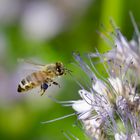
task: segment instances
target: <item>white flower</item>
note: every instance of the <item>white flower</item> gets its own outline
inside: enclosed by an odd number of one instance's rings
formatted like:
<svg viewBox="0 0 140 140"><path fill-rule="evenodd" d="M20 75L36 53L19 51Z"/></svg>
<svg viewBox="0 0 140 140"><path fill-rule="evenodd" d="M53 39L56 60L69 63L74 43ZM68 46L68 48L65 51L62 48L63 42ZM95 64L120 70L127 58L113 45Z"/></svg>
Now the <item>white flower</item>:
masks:
<svg viewBox="0 0 140 140"><path fill-rule="evenodd" d="M115 64L115 65L114 69L112 66L111 70L113 71L115 70L117 75L117 68L119 72L119 67L121 67L125 66L127 70L128 67L132 69L137 72L137 76L138 75L140 74L140 33L132 15L131 14L131 18L135 31L134 33L135 35L129 42L120 31L118 28L116 28L114 29L114 33L112 37L113 41L112 49L106 53L103 54L103 60L108 61L109 64L110 62L110 65ZM93 57L97 57L100 55L97 53L91 53L90 56Z"/></svg>
<svg viewBox="0 0 140 140"><path fill-rule="evenodd" d="M115 134L115 140L126 140L127 138L124 133L121 132L120 134L118 133Z"/></svg>
<svg viewBox="0 0 140 140"><path fill-rule="evenodd" d="M139 136L140 130L139 131L140 125L139 120L140 110L140 97L138 93L136 93L136 86L135 86L131 83L131 79L127 79L125 68L125 66L121 68L122 72L119 76L115 74L115 70L113 74L109 72L108 77L106 80L102 80L97 77L90 67L90 66L85 63L80 56L81 55L74 54L74 56L76 60L82 69L88 76L92 84L90 89L87 90L82 87L82 89L78 91L81 98L81 99L76 101L72 101L70 102L72 107L76 112L78 116L78 118L82 123L87 134L92 138L94 138L98 140L104 140L109 138L107 137L114 136L114 140L124 140L129 138L130 140L135 138ZM119 124L124 127L125 131L121 131L120 125ZM129 130L128 129L128 125L131 129L131 131ZM126 41L125 43L123 39L123 42L126 46ZM115 63L113 67L115 68ZM123 71L124 73L125 71L125 77L124 75ZM118 121L120 122L118 125Z"/></svg>
<svg viewBox="0 0 140 140"><path fill-rule="evenodd" d="M140 72L140 66L139 68L140 62L140 48L139 50L140 45L138 41L137 43L136 40L132 39L134 40L129 41L125 38L119 30L116 30L116 36L114 40L115 41L115 45L116 47L112 49L112 50L107 53L104 54L104 55L106 58L106 60L111 60L120 65L124 64L125 62L125 65L132 65L130 66L139 72Z"/></svg>
<svg viewBox="0 0 140 140"><path fill-rule="evenodd" d="M113 36L115 48L104 54L96 53L92 53L88 54L90 65L83 61L79 54L74 53L74 57L76 61L81 68L87 75L90 83L90 87L86 90L80 83L81 88L79 91L80 99L76 101L68 101L78 116L78 118L82 123L84 127L85 132L93 139L100 140L108 140L110 137L116 140L140 140L140 94L138 88L138 80L140 77L140 34L134 21L133 17L131 17L135 30L136 38L129 41L124 37L118 29L115 29L114 38ZM99 73L91 59L94 57L99 58L103 64L107 77L105 78Z"/></svg>

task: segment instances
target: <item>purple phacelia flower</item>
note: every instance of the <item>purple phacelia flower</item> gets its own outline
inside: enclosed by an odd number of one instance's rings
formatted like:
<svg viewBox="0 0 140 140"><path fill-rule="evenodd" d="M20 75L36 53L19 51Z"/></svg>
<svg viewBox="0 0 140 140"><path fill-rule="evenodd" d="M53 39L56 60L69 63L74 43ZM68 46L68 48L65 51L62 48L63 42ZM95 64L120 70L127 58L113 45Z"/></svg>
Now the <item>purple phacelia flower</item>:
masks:
<svg viewBox="0 0 140 140"><path fill-rule="evenodd" d="M111 72L110 68L106 63L105 66L107 67L108 71L106 71L108 75L107 79L100 78L97 75L97 70L93 69L93 64L90 58L91 65L89 65L83 61L80 55L74 53L74 55L75 59L84 72L87 74L91 83L91 87L88 89L83 88L83 85L79 91L79 94L81 98L81 99L74 101L69 102L78 115L78 119L82 122L85 132L93 139L100 140L108 140L110 137L116 139L114 140L128 139L132 140L136 138L139 138L140 130L140 97L138 92L137 94L136 85L138 83L133 83L130 78L127 77L127 73L125 66L123 67L119 67L120 71L119 75L115 73L115 68L113 73ZM117 64L113 63L112 64L114 69L116 65ZM98 56L102 57L103 56L98 53ZM129 66L128 68L127 70L129 70Z"/></svg>

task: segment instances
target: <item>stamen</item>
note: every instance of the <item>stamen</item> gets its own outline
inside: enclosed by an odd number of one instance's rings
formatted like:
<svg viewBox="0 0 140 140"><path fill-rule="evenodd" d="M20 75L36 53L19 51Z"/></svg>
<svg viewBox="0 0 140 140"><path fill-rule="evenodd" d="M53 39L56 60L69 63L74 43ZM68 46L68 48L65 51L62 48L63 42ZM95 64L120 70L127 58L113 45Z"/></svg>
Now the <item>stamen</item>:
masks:
<svg viewBox="0 0 140 140"><path fill-rule="evenodd" d="M42 122L40 123L45 124L52 123L53 122L64 119L75 115L75 113L67 115L57 118L55 118L55 119Z"/></svg>

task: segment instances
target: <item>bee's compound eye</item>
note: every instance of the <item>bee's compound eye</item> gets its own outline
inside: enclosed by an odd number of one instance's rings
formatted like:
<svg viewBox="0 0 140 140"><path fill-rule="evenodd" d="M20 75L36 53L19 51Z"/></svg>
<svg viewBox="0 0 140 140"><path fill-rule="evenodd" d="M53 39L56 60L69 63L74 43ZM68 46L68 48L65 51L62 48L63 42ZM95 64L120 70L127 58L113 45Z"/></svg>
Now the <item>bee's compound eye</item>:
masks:
<svg viewBox="0 0 140 140"><path fill-rule="evenodd" d="M46 90L48 88L48 84L47 83L43 83L42 86L42 88Z"/></svg>

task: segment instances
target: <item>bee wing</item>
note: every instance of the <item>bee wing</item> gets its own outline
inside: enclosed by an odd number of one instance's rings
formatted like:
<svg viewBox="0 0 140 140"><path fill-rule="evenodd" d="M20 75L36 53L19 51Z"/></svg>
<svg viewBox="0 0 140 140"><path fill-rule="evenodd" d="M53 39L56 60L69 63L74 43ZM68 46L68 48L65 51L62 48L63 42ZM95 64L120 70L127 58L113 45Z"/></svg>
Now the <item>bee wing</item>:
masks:
<svg viewBox="0 0 140 140"><path fill-rule="evenodd" d="M19 74L19 79L21 80L31 74L31 73L39 71L43 69L45 65L38 64L31 61L30 60L18 59L18 63L19 61L18 65L19 63L17 70L18 76Z"/></svg>
<svg viewBox="0 0 140 140"><path fill-rule="evenodd" d="M35 71L37 71L43 69L43 68L45 65L34 62L31 60L18 59L18 63L19 62L23 65L28 69Z"/></svg>

